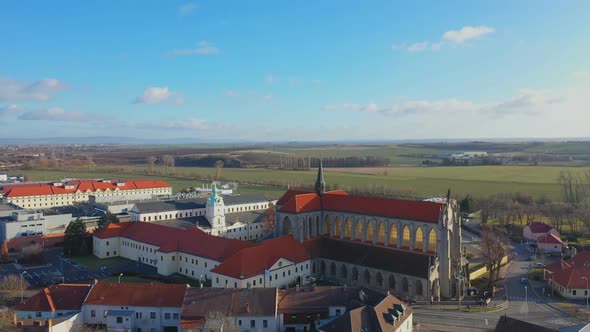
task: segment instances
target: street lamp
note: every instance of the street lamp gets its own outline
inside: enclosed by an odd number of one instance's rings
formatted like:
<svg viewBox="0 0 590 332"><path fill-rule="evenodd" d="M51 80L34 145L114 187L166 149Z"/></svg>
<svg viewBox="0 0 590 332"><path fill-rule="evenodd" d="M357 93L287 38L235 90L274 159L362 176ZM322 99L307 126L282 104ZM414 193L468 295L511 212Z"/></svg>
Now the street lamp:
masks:
<svg viewBox="0 0 590 332"><path fill-rule="evenodd" d="M525 296L526 312L526 317L528 320L528 296L527 287L525 284L524 289L525 287Z"/></svg>
<svg viewBox="0 0 590 332"><path fill-rule="evenodd" d="M24 300L24 284L23 286L24 278L24 274L28 274L27 271L25 271L20 275L21 279L21 304Z"/></svg>
<svg viewBox="0 0 590 332"><path fill-rule="evenodd" d="M580 277L586 280L586 287L587 285L586 290L586 314L588 314L588 278L584 276L582 277Z"/></svg>
<svg viewBox="0 0 590 332"><path fill-rule="evenodd" d="M122 275L123 277L123 272L122 274L121 272L118 278L118 283L120 283L121 279Z"/></svg>

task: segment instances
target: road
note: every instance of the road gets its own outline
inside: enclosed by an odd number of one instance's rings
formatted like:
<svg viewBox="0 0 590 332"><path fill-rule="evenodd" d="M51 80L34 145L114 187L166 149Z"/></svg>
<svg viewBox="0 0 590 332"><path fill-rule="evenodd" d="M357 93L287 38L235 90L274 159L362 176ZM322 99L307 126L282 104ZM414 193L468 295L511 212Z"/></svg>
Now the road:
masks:
<svg viewBox="0 0 590 332"><path fill-rule="evenodd" d="M495 326L500 316L504 314L536 324L555 328L580 324L584 322L558 309L555 305L551 305L550 299L544 297L543 293L545 286L544 281L533 281L529 280L525 283L521 282L521 278L526 277L530 267L540 263L547 264L555 260L544 257L534 258L527 260L531 255L527 248L519 243L511 243L511 249L514 259L502 270L503 278L502 282L504 287L499 287L493 303L503 302L503 295L506 294L508 308L495 312L461 312L457 310L438 310L425 307L414 307L415 322L447 326L455 326L457 331L465 330L472 331L476 329L483 331L491 329Z"/></svg>

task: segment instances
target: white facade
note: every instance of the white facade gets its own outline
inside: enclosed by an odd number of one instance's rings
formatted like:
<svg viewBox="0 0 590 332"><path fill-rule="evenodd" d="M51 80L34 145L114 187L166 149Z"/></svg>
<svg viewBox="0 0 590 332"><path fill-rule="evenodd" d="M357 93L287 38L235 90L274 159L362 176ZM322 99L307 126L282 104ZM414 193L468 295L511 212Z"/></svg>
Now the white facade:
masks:
<svg viewBox="0 0 590 332"><path fill-rule="evenodd" d="M64 233L69 223L74 219L71 214L51 215L45 215L39 212L22 211L13 212L11 216L14 220L8 221L0 221L0 240L2 241L11 239L36 235L59 234ZM81 217L80 219L85 223L88 231L93 230L98 217Z"/></svg>
<svg viewBox="0 0 590 332"><path fill-rule="evenodd" d="M240 316L235 317L235 325L240 332L245 332L249 331L254 332L272 332L277 331L278 323L276 317L272 316L244 316L240 315Z"/></svg>
<svg viewBox="0 0 590 332"><path fill-rule="evenodd" d="M539 252L550 253L561 253L563 245L559 243L537 243Z"/></svg>
<svg viewBox="0 0 590 332"><path fill-rule="evenodd" d="M279 288L288 286L294 282L296 282L298 277L299 277L305 282L310 274L311 260L309 260L299 263L295 263L283 258L281 258L269 268L267 274L262 273L258 275L245 278L236 278L213 272L212 273L212 287L223 288L247 288L262 287L267 288L274 287Z"/></svg>
<svg viewBox="0 0 590 332"><path fill-rule="evenodd" d="M181 307L149 307L121 305L106 305L84 304L82 309L83 319L86 324L102 324L106 325L108 331L119 329L125 331L137 331L138 327L141 331L154 332L164 331L164 327L170 326L180 329L180 319Z"/></svg>
<svg viewBox="0 0 590 332"><path fill-rule="evenodd" d="M185 218L199 216L206 216L206 207L182 210L175 210L155 212L145 213L141 213L135 208L130 211L131 219L133 221L144 221L149 222L154 221L169 220L181 218ZM266 201L262 202L257 202L244 204L228 205L224 205L223 212L225 214L240 212L263 210L268 209L270 203Z"/></svg>

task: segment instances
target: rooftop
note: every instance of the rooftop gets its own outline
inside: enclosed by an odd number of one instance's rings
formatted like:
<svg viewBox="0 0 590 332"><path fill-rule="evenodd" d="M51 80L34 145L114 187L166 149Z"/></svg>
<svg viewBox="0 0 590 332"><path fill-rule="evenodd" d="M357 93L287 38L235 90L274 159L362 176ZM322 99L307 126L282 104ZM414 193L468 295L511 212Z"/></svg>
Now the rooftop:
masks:
<svg viewBox="0 0 590 332"><path fill-rule="evenodd" d="M553 228L552 226L547 224L543 222L531 222L524 226L529 227L532 233L546 233L552 230Z"/></svg>
<svg viewBox="0 0 590 332"><path fill-rule="evenodd" d="M140 213L151 213L182 210L201 209L206 207L208 197L200 197L198 198L160 201L144 201L136 203L134 209ZM235 205L267 202L270 200L262 194L250 194L248 195L238 195L222 196L225 206L230 206Z"/></svg>
<svg viewBox="0 0 590 332"><path fill-rule="evenodd" d="M84 304L103 305L119 305L149 307L181 307L183 303L184 297L188 286L181 284L144 284L122 283L114 283L98 282L92 288Z"/></svg>
<svg viewBox="0 0 590 332"><path fill-rule="evenodd" d="M77 284L60 284L58 285L53 285L42 290L37 293L23 302L15 306L12 310L19 311L40 311L44 312L67 311L77 311L81 310L82 304L91 288L91 285Z"/></svg>

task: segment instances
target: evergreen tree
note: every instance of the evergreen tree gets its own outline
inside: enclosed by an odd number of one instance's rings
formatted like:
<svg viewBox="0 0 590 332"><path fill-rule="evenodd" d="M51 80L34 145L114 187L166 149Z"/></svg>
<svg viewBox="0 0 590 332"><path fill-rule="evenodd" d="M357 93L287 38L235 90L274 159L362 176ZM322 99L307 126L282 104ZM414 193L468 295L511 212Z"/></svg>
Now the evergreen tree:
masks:
<svg viewBox="0 0 590 332"><path fill-rule="evenodd" d="M69 255L78 255L80 252L80 250L86 236L86 227L79 217L69 223L65 231L64 242L64 254Z"/></svg>
<svg viewBox="0 0 590 332"><path fill-rule="evenodd" d="M95 231L105 228L111 223L118 223L119 221L118 217L114 214L109 211L107 211L98 221Z"/></svg>

